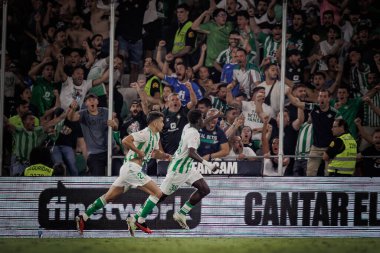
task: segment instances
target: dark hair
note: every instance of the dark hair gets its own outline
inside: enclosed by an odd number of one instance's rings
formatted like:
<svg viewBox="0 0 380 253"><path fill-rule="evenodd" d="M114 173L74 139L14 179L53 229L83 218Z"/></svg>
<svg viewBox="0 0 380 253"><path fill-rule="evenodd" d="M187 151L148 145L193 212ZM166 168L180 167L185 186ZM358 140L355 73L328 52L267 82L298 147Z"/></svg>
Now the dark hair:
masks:
<svg viewBox="0 0 380 253"><path fill-rule="evenodd" d="M259 86L255 87L252 91L252 95L261 90L265 90L265 87Z"/></svg>
<svg viewBox="0 0 380 253"><path fill-rule="evenodd" d="M326 79L326 77L325 73L321 72L322 71L318 71L314 73L314 76L318 76L316 75L321 76L325 79Z"/></svg>
<svg viewBox="0 0 380 253"><path fill-rule="evenodd" d="M298 83L298 84L293 85L292 90L293 91L301 87L305 88L306 86L306 85L302 83Z"/></svg>
<svg viewBox="0 0 380 253"><path fill-rule="evenodd" d="M210 107L212 106L211 100L209 98L205 97L201 99L200 99L197 104L197 106L200 104L204 104L205 106L209 108Z"/></svg>
<svg viewBox="0 0 380 253"><path fill-rule="evenodd" d="M228 34L231 35L240 35L240 33L238 31L234 30L233 30Z"/></svg>
<svg viewBox="0 0 380 253"><path fill-rule="evenodd" d="M197 109L192 109L194 110L190 110L187 115L188 120L190 124L196 124L199 120L200 119L202 118L202 113L201 111Z"/></svg>
<svg viewBox="0 0 380 253"><path fill-rule="evenodd" d="M247 51L244 49L240 47L237 47L236 53L237 52L239 51L244 52L245 55L247 55Z"/></svg>
<svg viewBox="0 0 380 253"><path fill-rule="evenodd" d="M186 11L190 11L190 8L188 4L184 3L180 4L176 7L176 10L181 9L185 9Z"/></svg>
<svg viewBox="0 0 380 253"><path fill-rule="evenodd" d="M95 34L91 37L90 41L92 42L96 37L101 37L102 38L104 37L100 34Z"/></svg>
<svg viewBox="0 0 380 253"><path fill-rule="evenodd" d="M212 16L214 18L221 12L227 13L226 12L223 8L217 8L213 11Z"/></svg>
<svg viewBox="0 0 380 253"><path fill-rule="evenodd" d="M343 126L344 130L344 132L348 133L349 131L349 127L347 123L344 119L340 118L339 119L335 119L335 120L338 124L339 127Z"/></svg>
<svg viewBox="0 0 380 253"><path fill-rule="evenodd" d="M156 111L152 111L148 113L147 118L147 124L149 124L155 120L161 118L161 117L164 118L164 115L160 112Z"/></svg>
<svg viewBox="0 0 380 253"><path fill-rule="evenodd" d="M333 10L328 10L324 11L322 16L327 15L325 14L329 14L333 16L334 18L334 14Z"/></svg>
<svg viewBox="0 0 380 253"><path fill-rule="evenodd" d="M30 165L39 164L39 163L49 167L52 167L53 163L52 159L50 153L51 155L49 148L40 146L36 146L38 147L33 148L30 153Z"/></svg>
<svg viewBox="0 0 380 253"><path fill-rule="evenodd" d="M17 109L19 106L29 104L29 102L25 100L21 99L22 100L16 100L16 101L15 105Z"/></svg>
<svg viewBox="0 0 380 253"><path fill-rule="evenodd" d="M26 119L28 118L26 117L33 116L34 116L32 112L30 111L26 112L21 118L23 123Z"/></svg>
<svg viewBox="0 0 380 253"><path fill-rule="evenodd" d="M324 88L322 88L322 90L321 88L319 92L327 92L329 97L331 96L331 94L329 90Z"/></svg>
<svg viewBox="0 0 380 253"><path fill-rule="evenodd" d="M173 86L169 85L164 85L163 89L164 88L167 87L172 91L170 92L174 92L174 90Z"/></svg>
<svg viewBox="0 0 380 253"><path fill-rule="evenodd" d="M56 176L66 176L66 167L64 163L58 163L53 166L53 175Z"/></svg>
<svg viewBox="0 0 380 253"><path fill-rule="evenodd" d="M293 12L293 16L292 14L293 18L297 15L302 17L303 22L306 22L306 15L304 11L300 10L296 10Z"/></svg>
<svg viewBox="0 0 380 253"><path fill-rule="evenodd" d="M247 19L249 19L249 16L248 11L244 10L239 10L241 11L238 11L236 15L239 16L241 16Z"/></svg>

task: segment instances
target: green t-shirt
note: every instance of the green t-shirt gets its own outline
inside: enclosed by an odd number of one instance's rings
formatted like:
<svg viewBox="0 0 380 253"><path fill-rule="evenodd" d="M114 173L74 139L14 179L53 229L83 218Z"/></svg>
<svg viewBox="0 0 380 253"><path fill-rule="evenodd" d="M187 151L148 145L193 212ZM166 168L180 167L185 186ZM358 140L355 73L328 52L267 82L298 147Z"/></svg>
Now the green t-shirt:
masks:
<svg viewBox="0 0 380 253"><path fill-rule="evenodd" d="M233 29L233 24L229 21L223 26L219 26L213 21L211 21L200 25L200 30L208 31L206 45L207 43L207 53L205 63L205 67L212 67L216 59L220 53L228 47L228 42L229 34Z"/></svg>
<svg viewBox="0 0 380 253"><path fill-rule="evenodd" d="M356 139L357 137L357 130L354 121L357 116L358 112L360 109L362 105L362 98L355 98L351 99L348 99L347 103L346 104L341 106L338 110L342 117L347 123L349 127L349 130L352 136ZM335 100L331 100L330 104L333 108L337 101L334 99Z"/></svg>
<svg viewBox="0 0 380 253"><path fill-rule="evenodd" d="M52 82L49 82L42 77L40 75L36 80L34 86L33 84L31 103L33 105L38 109L38 116L42 116L45 112L46 110L50 109L54 105L55 99L54 92L53 94L54 89L58 89L59 91L59 88L57 84Z"/></svg>

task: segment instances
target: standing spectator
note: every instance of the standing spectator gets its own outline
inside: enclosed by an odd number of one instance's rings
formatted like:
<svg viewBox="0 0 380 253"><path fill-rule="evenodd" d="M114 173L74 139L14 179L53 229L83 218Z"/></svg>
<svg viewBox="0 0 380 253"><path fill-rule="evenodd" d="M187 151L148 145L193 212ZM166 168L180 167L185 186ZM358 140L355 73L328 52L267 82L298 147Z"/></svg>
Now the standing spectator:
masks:
<svg viewBox="0 0 380 253"><path fill-rule="evenodd" d="M76 100L79 106L81 107L84 101L84 97L91 87L98 85L102 83L108 79L108 73L105 74L98 79L94 80L84 80L84 70L82 66L78 66L74 68L72 76L67 76L63 69L63 58L64 57L60 56L58 61L57 70L55 74L55 81L63 81L60 96L61 106L64 110L69 107L73 100Z"/></svg>
<svg viewBox="0 0 380 253"><path fill-rule="evenodd" d="M237 48L239 44L239 33L236 31L231 31L229 35L228 46L228 48L220 52L214 63L214 68L220 72L222 72L224 65L227 64L231 63L233 58L233 50L236 53Z"/></svg>
<svg viewBox="0 0 380 253"><path fill-rule="evenodd" d="M271 106L274 111L275 115L276 114L280 111L280 102L281 92L280 87L279 76L280 72L278 67L276 63L271 63L267 65L266 65L264 69L265 78L264 82L261 83L257 86L266 88L265 89L265 103L270 106ZM288 89L290 88L286 86L285 89L285 94Z"/></svg>
<svg viewBox="0 0 380 253"><path fill-rule="evenodd" d="M161 135L161 144L165 153L172 154L175 152L178 147L183 128L188 123L187 116L187 112L195 106L197 102L193 94L193 100L189 102L186 106L182 106L179 95L176 93L171 93L168 98L169 104L168 108L163 110L164 118L164 126Z"/></svg>
<svg viewBox="0 0 380 253"><path fill-rule="evenodd" d="M297 11L292 14L292 26L288 29L287 33L291 35L291 36L288 41L288 48L292 48L297 49L300 53L302 59L305 59L309 54L313 46L313 40L311 36L310 31L305 30L306 17L305 13L301 11Z"/></svg>
<svg viewBox="0 0 380 253"><path fill-rule="evenodd" d="M188 103L192 101L191 97L191 93L189 89L187 87L191 86L196 96L196 99L199 100L202 98L202 94L197 84L188 80L188 78L186 74L186 67L184 63L180 63L176 65L176 76L178 77L169 77L153 66L151 65L150 69L150 73L166 81L169 85L173 87L175 92L178 93L182 103L185 107ZM186 85L187 81L191 84L190 86Z"/></svg>
<svg viewBox="0 0 380 253"><path fill-rule="evenodd" d="M299 130L298 134L296 147L295 152L295 160L293 168L293 175L296 176L306 176L306 172L308 160L307 157L310 153L310 149L313 143L313 128L311 122L311 117L309 122L309 120L303 123Z"/></svg>
<svg viewBox="0 0 380 253"><path fill-rule="evenodd" d="M83 45L83 41L88 41L93 36L92 32L83 27L84 21L82 17L78 14L74 14L71 21L71 27L66 30L68 46L72 48L79 48Z"/></svg>
<svg viewBox="0 0 380 253"><path fill-rule="evenodd" d="M233 98L231 91L233 87L229 85L227 88L227 97L226 95L227 104L232 106L236 104L240 106L243 115L245 119L245 125L251 127L254 134L252 136L252 140L261 140L261 133L263 125L262 116L263 118L263 112L271 118L274 118L275 116L273 109L268 105L264 103L265 95L265 87L255 87L252 91L252 96L251 101L241 101Z"/></svg>
<svg viewBox="0 0 380 253"><path fill-rule="evenodd" d="M193 23L189 19L189 13L190 7L185 3L176 6L176 11L178 24L178 28L175 34L173 46L171 53L174 58L179 57L184 58L185 62L189 63L190 62L188 57L192 52L195 47L196 38L196 34L191 28Z"/></svg>
<svg viewBox="0 0 380 253"><path fill-rule="evenodd" d="M133 133L140 131L146 127L147 125L146 118L146 114L143 112L140 100L133 100L131 104L129 112L129 116L125 119L121 127L120 128L120 135L121 139Z"/></svg>
<svg viewBox="0 0 380 253"><path fill-rule="evenodd" d="M109 42L110 27L109 10L104 9L97 6L98 1L96 0L89 0L89 6L90 12L89 14L91 30L94 34L99 34L101 37L103 41L102 42L102 46L101 51L106 54L108 54L110 45Z"/></svg>
<svg viewBox="0 0 380 253"><path fill-rule="evenodd" d="M50 59L46 58L39 64L35 66L29 71L29 75L35 82L32 92L31 104L37 108L38 112L37 116L42 116L46 110L50 109L54 104L55 98L53 90L58 88L54 80L54 65L50 61ZM37 77L37 74L42 68L42 75Z"/></svg>
<svg viewBox="0 0 380 253"><path fill-rule="evenodd" d="M144 14L149 4L149 0L130 0L121 2L117 8L119 15L119 19L116 26L116 30L117 40L119 41L120 45L121 54L127 59L130 64L130 83L136 82L138 77L139 67L141 63L143 52L142 32L143 26L143 22Z"/></svg>
<svg viewBox="0 0 380 253"><path fill-rule="evenodd" d="M95 94L90 93L85 97L84 102L87 108L74 114L69 115L69 120L79 120L83 133L84 139L87 145L88 154L87 163L89 170L89 174L93 176L104 176L106 175L108 143L107 145L108 128L109 126L116 131L118 127L118 121L114 114L113 120L108 120L108 108L98 108L98 100ZM77 108L77 104L75 100L71 105L73 112Z"/></svg>
<svg viewBox="0 0 380 253"><path fill-rule="evenodd" d="M307 109L311 111L311 117L313 128L313 144L310 150L310 157L307 164L307 176L317 176L319 167L322 161L322 157L327 148L333 139L333 136L331 130L334 121L339 115L337 111L334 108L330 107L329 103L331 96L329 91L322 89L319 93L318 100L318 104L301 102L290 93L292 92L287 92L286 96L287 95L291 102L293 104L299 108L303 109ZM325 177L327 174L327 169L325 169Z"/></svg>
<svg viewBox="0 0 380 253"><path fill-rule="evenodd" d="M24 115L30 111L29 108L29 102L28 102L25 100L21 100L16 103L16 107L17 115L15 115L9 118L9 124L13 125L15 127L23 127L22 118ZM34 119L34 125L35 127L39 126L39 120L36 116Z"/></svg>
<svg viewBox="0 0 380 253"><path fill-rule="evenodd" d="M61 53L61 50L66 47L67 43L67 41L66 32L62 29L57 29L55 32L54 37L54 41L47 47L43 58L49 58L54 60L58 60L58 55L62 54Z"/></svg>
<svg viewBox="0 0 380 253"><path fill-rule="evenodd" d="M258 0L257 3L255 10L254 15L250 14L258 26L262 29L267 33L270 28L275 22L275 14L274 9L276 2L276 0L270 0L269 6L268 4L269 0Z"/></svg>
<svg viewBox="0 0 380 253"><path fill-rule="evenodd" d="M329 146L323 155L323 160L328 162L328 167L327 171L329 176L353 176L355 171L356 160L357 150L357 144L355 140L349 132L348 126L346 122L342 119L335 119L332 128L332 132L335 139L331 142Z"/></svg>
<svg viewBox="0 0 380 253"><path fill-rule="evenodd" d="M248 62L252 63L255 58L257 54L256 40L255 35L250 26L250 17L248 12L244 10L237 12L237 29L239 33L240 37L240 42L239 47L240 47L244 48L247 52Z"/></svg>
<svg viewBox="0 0 380 253"><path fill-rule="evenodd" d="M337 95L337 99L331 101L331 105L336 109L337 109L348 126L349 130L349 132L355 139L358 137L356 127L354 121L362 107L363 107L363 98L359 97L355 98L349 98L349 92L348 87L342 86L338 88Z"/></svg>
<svg viewBox="0 0 380 253"><path fill-rule="evenodd" d="M247 54L245 50L241 48L238 48L236 54L237 59L238 63L238 66L234 68L233 73L233 79L232 84L235 88L237 85L239 91L243 93L249 98L251 97L252 90L260 83L261 79L259 70L257 66L251 63L247 63ZM236 88L234 94L236 97Z"/></svg>
<svg viewBox="0 0 380 253"><path fill-rule="evenodd" d="M206 124L207 125L199 130L201 141L198 151L199 155L203 157L204 160L210 161L217 158L223 158L229 154L229 146L228 141L226 135L222 129L217 125L218 118L214 118ZM212 117L218 114L220 112L216 109L210 109L207 114L206 118Z"/></svg>
<svg viewBox="0 0 380 253"><path fill-rule="evenodd" d="M220 53L227 47L228 43L228 37L233 28L233 24L227 21L227 15L224 9L215 9L212 14L213 21L206 22L202 24L202 22L210 16L210 9L204 12L194 21L192 25L192 29L198 32L207 34L207 40L206 44L208 49L205 64L206 67L210 68L210 72L213 77L217 74L216 73L213 67L214 62ZM215 81L216 81L220 78L218 77Z"/></svg>
<svg viewBox="0 0 380 253"><path fill-rule="evenodd" d="M360 49L356 48L351 48L349 52L350 76L350 88L355 98L356 97L361 97L365 95L368 91L369 90L368 83L368 75L370 71L370 66L366 63L362 61L362 53Z"/></svg>

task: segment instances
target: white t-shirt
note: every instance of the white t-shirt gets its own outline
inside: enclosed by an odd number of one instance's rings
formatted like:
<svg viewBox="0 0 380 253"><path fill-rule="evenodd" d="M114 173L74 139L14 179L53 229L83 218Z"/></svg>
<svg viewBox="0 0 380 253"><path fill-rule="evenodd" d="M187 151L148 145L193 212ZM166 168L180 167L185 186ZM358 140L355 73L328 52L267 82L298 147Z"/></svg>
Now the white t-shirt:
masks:
<svg viewBox="0 0 380 253"><path fill-rule="evenodd" d="M245 126L249 126L252 129L257 128L261 128L263 127L263 123L260 118L256 111L256 107L253 101L242 101L242 111L243 115L245 118ZM270 116L268 117L274 118L275 116L273 109L269 106L265 104L263 104L263 112ZM252 140L261 140L261 133L256 133L258 134L252 134Z"/></svg>
<svg viewBox="0 0 380 253"><path fill-rule="evenodd" d="M280 89L280 83L281 82L277 81L273 84L274 86L272 90L270 99L271 103L270 106L273 110L275 116L280 110L280 94L281 96ZM265 96L267 97L269 93L272 86L273 85L269 85L264 81L257 86L260 87L264 87L265 89ZM289 88L288 86L285 86L285 94Z"/></svg>
<svg viewBox="0 0 380 253"><path fill-rule="evenodd" d="M247 147L243 147L243 152L241 153L247 157L257 156L256 155L256 154L251 148ZM227 159L238 159L236 158L240 155L234 152L233 148L231 148L230 151L229 155L226 157L224 158Z"/></svg>
<svg viewBox="0 0 380 253"><path fill-rule="evenodd" d="M82 106L84 99L85 96L88 91L92 86L92 80L83 80L82 84L80 86L74 85L72 77L68 77L66 81L62 84L61 92L60 96L61 108L65 110L69 107L73 100L74 100L78 98L78 102L79 108Z"/></svg>
<svg viewBox="0 0 380 253"><path fill-rule="evenodd" d="M172 161L170 162L168 170L179 171L177 172L182 173L191 170L192 164L193 159L189 157L189 149L191 148L198 149L200 142L200 135L197 129L190 127L190 123L184 126L179 145L175 153L174 153Z"/></svg>

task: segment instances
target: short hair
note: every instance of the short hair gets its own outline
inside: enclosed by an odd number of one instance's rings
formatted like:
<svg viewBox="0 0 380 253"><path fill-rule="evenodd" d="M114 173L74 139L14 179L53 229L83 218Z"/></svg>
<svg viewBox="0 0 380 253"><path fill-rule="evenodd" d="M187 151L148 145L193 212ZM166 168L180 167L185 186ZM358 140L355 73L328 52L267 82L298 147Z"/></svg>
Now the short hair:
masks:
<svg viewBox="0 0 380 253"><path fill-rule="evenodd" d="M203 98L198 101L197 105L202 104L206 106L207 107L211 107L212 105L211 100L209 98L205 97Z"/></svg>
<svg viewBox="0 0 380 253"><path fill-rule="evenodd" d="M26 112L21 118L23 123L26 119L28 118L26 117L33 116L34 116L32 112L30 111Z"/></svg>
<svg viewBox="0 0 380 253"><path fill-rule="evenodd" d="M265 90L265 87L259 86L255 87L252 91L252 95L261 90Z"/></svg>
<svg viewBox="0 0 380 253"><path fill-rule="evenodd" d="M104 37L100 34L95 34L91 37L90 41L92 42L95 38L99 37L103 38Z"/></svg>
<svg viewBox="0 0 380 253"><path fill-rule="evenodd" d="M327 89L326 88L322 88L322 90L321 88L319 92L327 92L329 97L330 95L331 97L331 92Z"/></svg>
<svg viewBox="0 0 380 253"><path fill-rule="evenodd" d="M333 10L327 10L323 12L322 16L329 14L333 16L334 18L334 14Z"/></svg>
<svg viewBox="0 0 380 253"><path fill-rule="evenodd" d="M377 130L376 128L372 134L372 136L376 133L380 133L380 128L377 128Z"/></svg>
<svg viewBox="0 0 380 253"><path fill-rule="evenodd" d="M163 119L164 117L164 115L160 112L156 111L152 111L148 113L147 118L147 124L149 124L155 120L162 117Z"/></svg>
<svg viewBox="0 0 380 253"><path fill-rule="evenodd" d="M244 10L239 10L241 11L238 11L236 15L239 16L241 16L247 19L249 19L249 16L248 11Z"/></svg>
<svg viewBox="0 0 380 253"><path fill-rule="evenodd" d="M247 51L243 48L239 47L238 46L236 52L240 52L238 51L244 52L245 55L247 55Z"/></svg>
<svg viewBox="0 0 380 253"><path fill-rule="evenodd" d="M335 119L335 120L338 124L339 127L343 126L345 132L349 132L349 128L348 124L344 119L340 118L339 119Z"/></svg>
<svg viewBox="0 0 380 253"><path fill-rule="evenodd" d="M173 86L169 85L164 85L163 89L164 88L166 88L166 87L170 89L172 93L174 90Z"/></svg>
<svg viewBox="0 0 380 253"><path fill-rule="evenodd" d="M177 5L176 10L181 9L185 9L186 11L190 11L190 8L188 4L184 3Z"/></svg>
<svg viewBox="0 0 380 253"><path fill-rule="evenodd" d="M293 18L297 15L302 17L303 22L305 22L307 18L306 19L306 15L304 11L300 10L296 10L293 12L293 16L292 14Z"/></svg>
<svg viewBox="0 0 380 253"><path fill-rule="evenodd" d="M228 34L231 35L240 35L240 34L237 30L233 30Z"/></svg>
<svg viewBox="0 0 380 253"><path fill-rule="evenodd" d="M56 176L66 176L66 167L64 163L58 163L53 166L53 175Z"/></svg>
<svg viewBox="0 0 380 253"><path fill-rule="evenodd" d="M30 165L38 164L42 164L46 166L51 167L53 164L52 157L51 159L51 154L49 148L41 146L37 146L32 149L30 153Z"/></svg>
<svg viewBox="0 0 380 253"><path fill-rule="evenodd" d="M212 16L213 18L217 17L217 15L221 12L227 13L226 12L223 8L217 8L213 11Z"/></svg>
<svg viewBox="0 0 380 253"><path fill-rule="evenodd" d="M318 71L314 73L314 76L322 76L325 80L326 78L326 74L320 71Z"/></svg>
<svg viewBox="0 0 380 253"><path fill-rule="evenodd" d="M29 104L29 102L25 100L21 99L22 100L17 100L15 104L16 108L21 107L19 106L24 105Z"/></svg>
<svg viewBox="0 0 380 253"><path fill-rule="evenodd" d="M202 113L201 111L197 109L192 109L194 110L190 110L187 115L188 120L190 124L196 124L199 120L200 119L202 118Z"/></svg>
<svg viewBox="0 0 380 253"><path fill-rule="evenodd" d="M293 91L295 91L297 89L303 87L301 88L306 88L306 85L302 83L300 83L293 85L292 90Z"/></svg>

